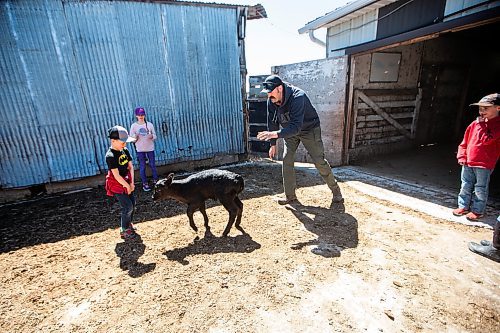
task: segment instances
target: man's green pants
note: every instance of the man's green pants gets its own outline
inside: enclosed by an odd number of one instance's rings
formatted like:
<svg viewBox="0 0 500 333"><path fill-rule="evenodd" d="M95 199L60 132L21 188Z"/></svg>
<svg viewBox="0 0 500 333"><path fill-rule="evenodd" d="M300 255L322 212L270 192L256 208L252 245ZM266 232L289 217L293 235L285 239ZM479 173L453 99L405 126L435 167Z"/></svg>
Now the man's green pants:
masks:
<svg viewBox="0 0 500 333"><path fill-rule="evenodd" d="M317 169L329 188L333 191L339 188L330 166L324 155L324 148L321 136L321 129L319 126L306 132L302 132L295 136L285 139L284 155L283 160L282 171L284 191L287 198L296 198L295 191L297 186L294 165L296 151L301 141L311 157Z"/></svg>

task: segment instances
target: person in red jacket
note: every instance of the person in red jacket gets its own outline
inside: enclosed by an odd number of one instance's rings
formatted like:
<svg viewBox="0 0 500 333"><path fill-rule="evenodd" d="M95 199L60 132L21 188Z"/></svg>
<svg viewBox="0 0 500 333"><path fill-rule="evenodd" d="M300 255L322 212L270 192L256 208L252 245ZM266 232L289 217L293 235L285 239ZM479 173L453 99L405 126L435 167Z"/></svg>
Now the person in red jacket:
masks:
<svg viewBox="0 0 500 333"><path fill-rule="evenodd" d="M491 174L500 155L500 93L494 93L484 97L478 102L470 105L479 107L479 117L468 126L463 139L458 148L457 158L460 165L462 165L461 178L461 188L458 197L458 208L452 211L455 216L466 215L466 218L471 221L476 221L482 217L485 211L488 195L488 187Z"/></svg>

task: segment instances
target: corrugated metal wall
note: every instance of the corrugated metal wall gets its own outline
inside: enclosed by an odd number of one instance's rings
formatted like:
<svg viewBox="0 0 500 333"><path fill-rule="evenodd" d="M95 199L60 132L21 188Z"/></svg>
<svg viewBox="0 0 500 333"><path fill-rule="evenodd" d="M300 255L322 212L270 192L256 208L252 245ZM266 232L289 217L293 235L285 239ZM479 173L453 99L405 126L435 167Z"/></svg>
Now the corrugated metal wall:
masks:
<svg viewBox="0 0 500 333"><path fill-rule="evenodd" d="M0 106L3 120L0 124L0 187L17 187L90 176L106 169L104 154L109 144L106 134L106 129L118 123L128 128L134 120L133 109L139 105L145 107L148 119L155 125L158 136L156 151L158 165L181 161L205 159L220 154L244 153L244 132L238 40L238 8L233 8L128 2L49 0L5 1L0 4Z"/></svg>
<svg viewBox="0 0 500 333"><path fill-rule="evenodd" d="M418 1L408 2L404 4L400 1L390 4L379 9L379 19L377 29L377 39L380 39L416 29L441 21L444 15L444 9L446 5L446 0L420 0Z"/></svg>
<svg viewBox="0 0 500 333"><path fill-rule="evenodd" d="M444 13L445 17L444 21L446 21L465 16L484 10L500 6L500 1L474 0L447 0L445 9ZM482 4L482 6L476 6ZM464 9L471 8L468 10Z"/></svg>
<svg viewBox="0 0 500 333"><path fill-rule="evenodd" d="M328 28L327 35L328 58L333 58L339 56L343 56L345 52L344 48L353 45L355 45L374 40L376 38L378 9L374 9L362 15Z"/></svg>

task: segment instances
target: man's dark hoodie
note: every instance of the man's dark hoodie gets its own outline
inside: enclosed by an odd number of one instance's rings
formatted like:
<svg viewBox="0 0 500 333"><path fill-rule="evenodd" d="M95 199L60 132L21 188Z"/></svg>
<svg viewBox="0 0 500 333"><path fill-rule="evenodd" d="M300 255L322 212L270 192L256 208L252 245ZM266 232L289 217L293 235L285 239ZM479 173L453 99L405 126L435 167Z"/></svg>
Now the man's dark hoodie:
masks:
<svg viewBox="0 0 500 333"><path fill-rule="evenodd" d="M277 106L268 99L267 104L268 118L267 125L269 131L278 131L278 138L288 138L320 126L320 121L317 113L306 94L303 90L283 81L284 95L282 106ZM276 145L276 139L270 139L271 145Z"/></svg>

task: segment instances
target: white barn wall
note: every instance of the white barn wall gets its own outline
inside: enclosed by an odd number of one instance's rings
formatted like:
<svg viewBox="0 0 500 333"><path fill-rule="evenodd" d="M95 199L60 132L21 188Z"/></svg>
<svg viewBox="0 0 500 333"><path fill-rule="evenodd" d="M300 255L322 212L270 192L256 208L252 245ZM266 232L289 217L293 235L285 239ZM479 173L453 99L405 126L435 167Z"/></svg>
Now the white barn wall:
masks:
<svg viewBox="0 0 500 333"><path fill-rule="evenodd" d="M322 137L325 149L325 154L326 158L332 166L338 165L342 165L342 158L343 136L345 126L344 115L346 91L347 61L347 56L341 57L317 60L295 64L286 65L274 67L274 72L279 75L286 81L302 89L306 92L317 111L321 121ZM307 162L313 162L301 144L296 154L296 161Z"/></svg>
<svg viewBox="0 0 500 333"><path fill-rule="evenodd" d="M327 53L328 57L334 57L345 54L345 50L343 48L375 40L376 37L378 9L376 9L347 21L338 24L328 28L327 33Z"/></svg>

